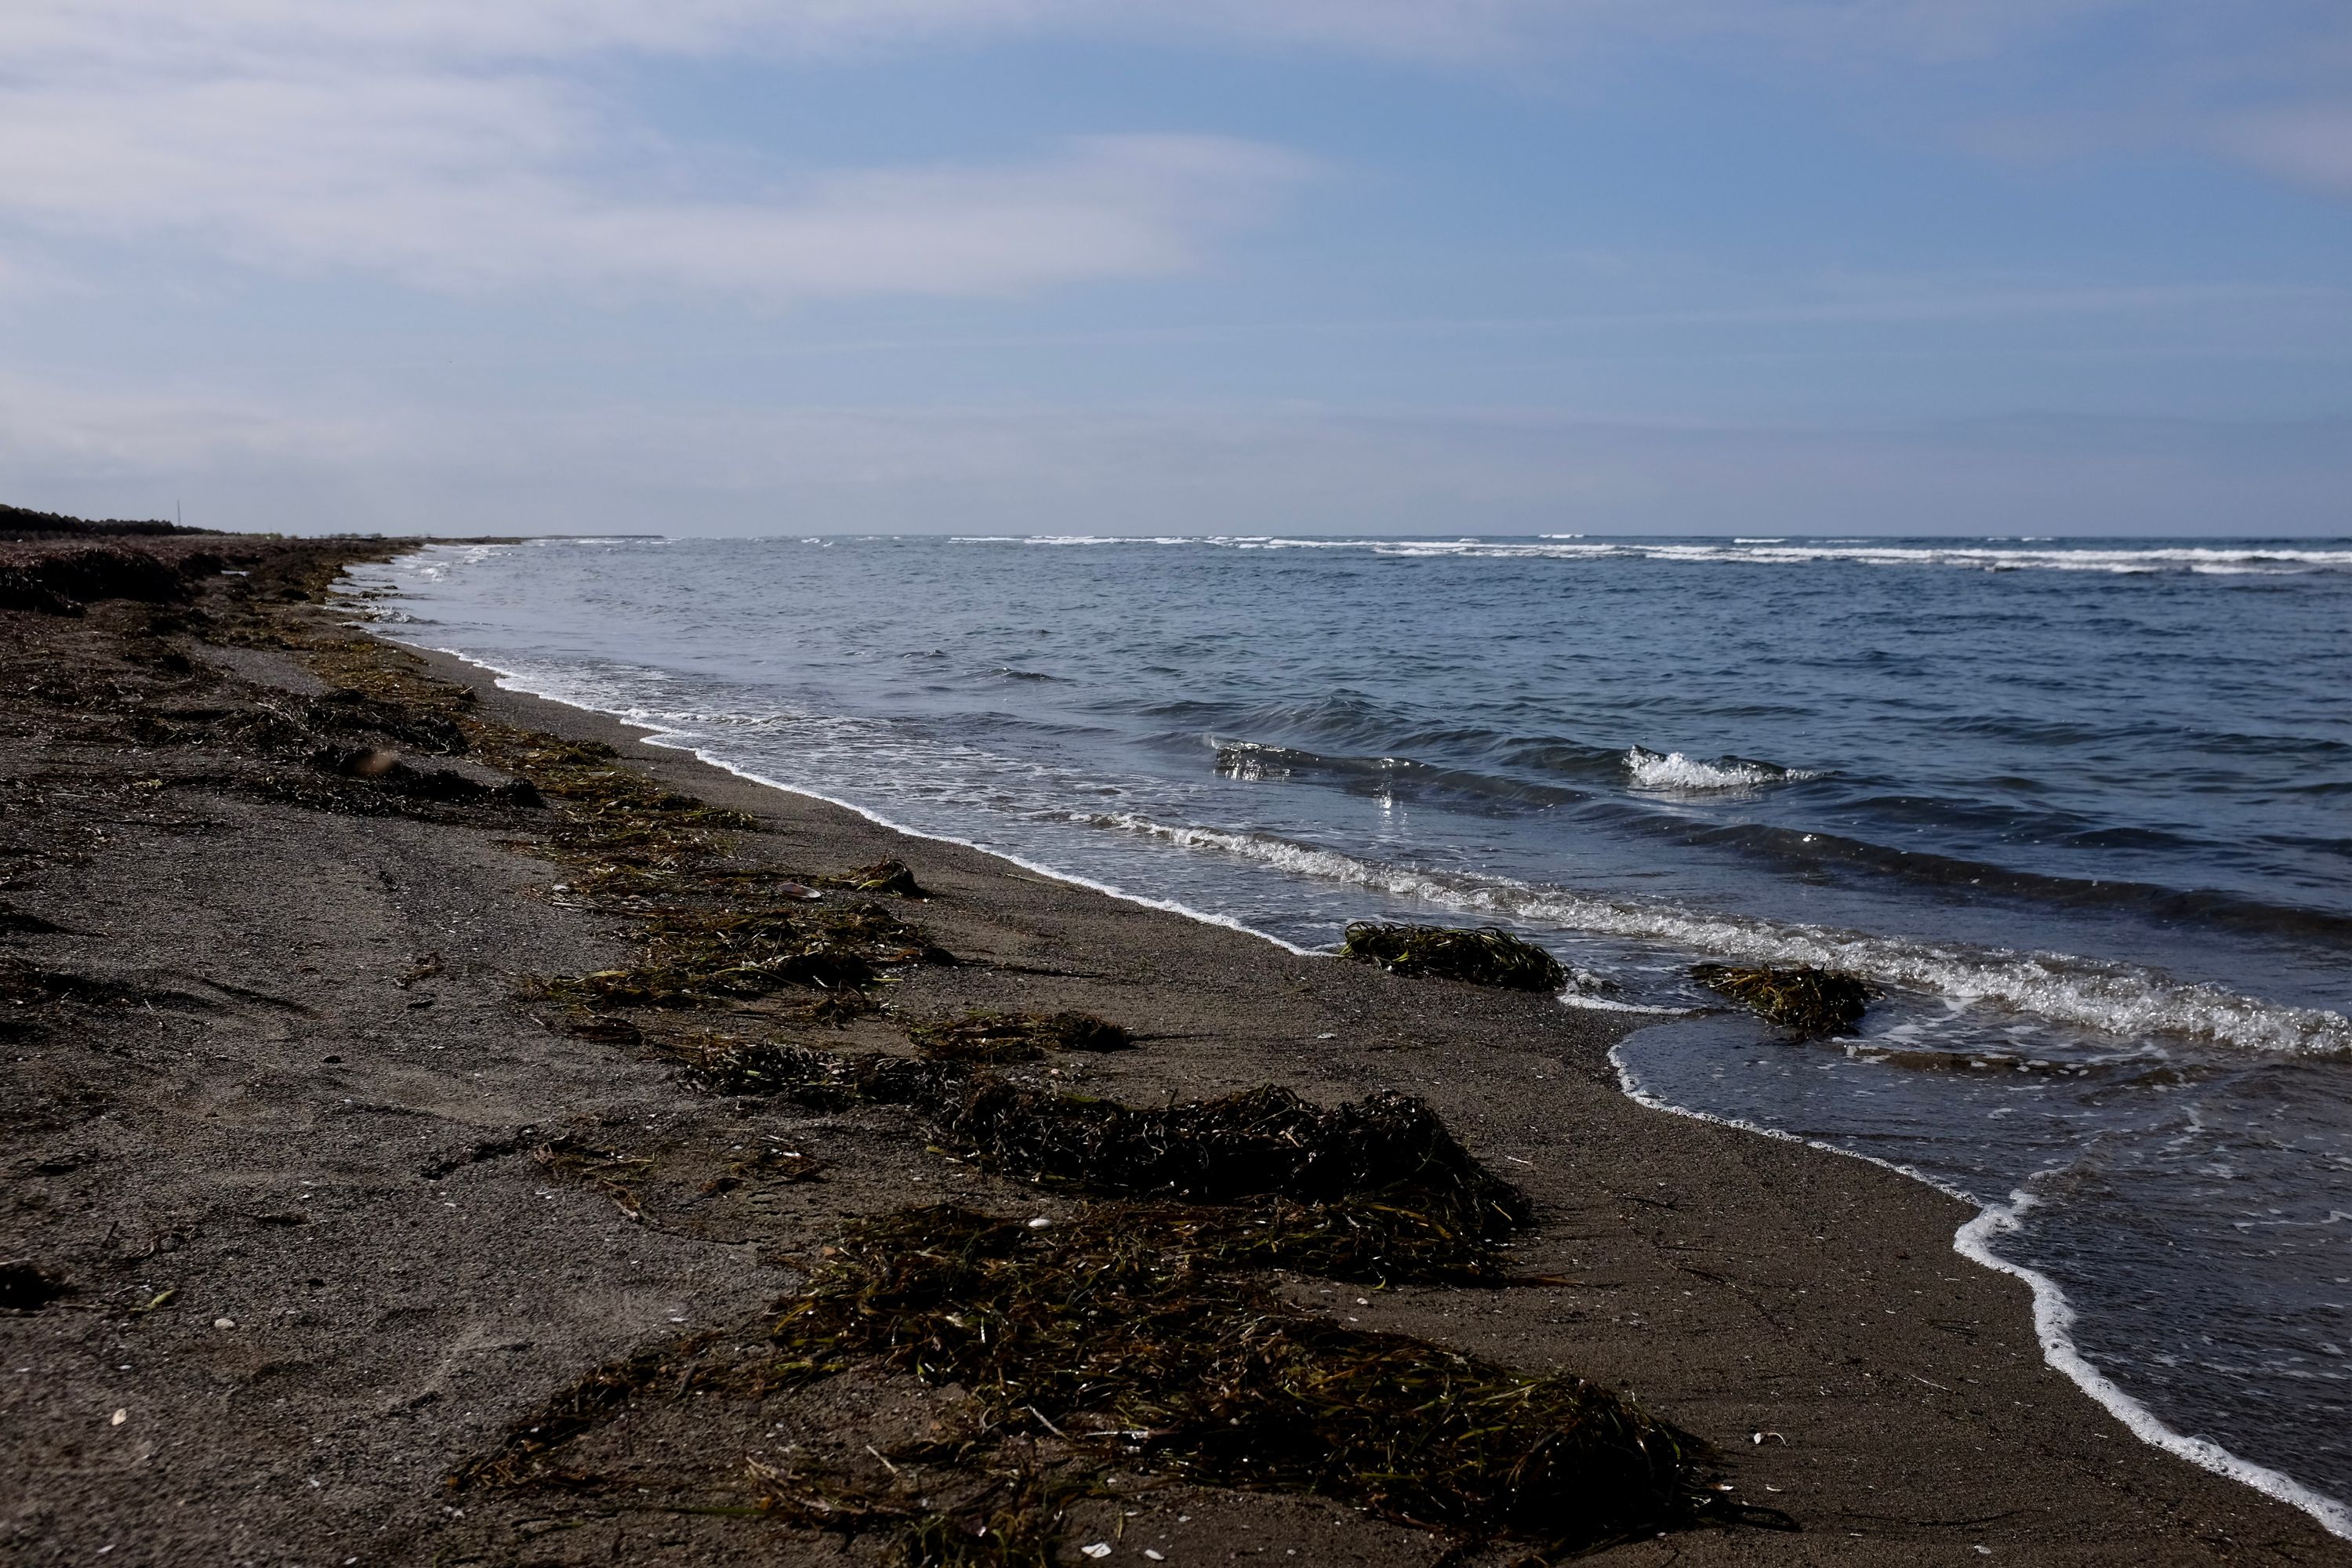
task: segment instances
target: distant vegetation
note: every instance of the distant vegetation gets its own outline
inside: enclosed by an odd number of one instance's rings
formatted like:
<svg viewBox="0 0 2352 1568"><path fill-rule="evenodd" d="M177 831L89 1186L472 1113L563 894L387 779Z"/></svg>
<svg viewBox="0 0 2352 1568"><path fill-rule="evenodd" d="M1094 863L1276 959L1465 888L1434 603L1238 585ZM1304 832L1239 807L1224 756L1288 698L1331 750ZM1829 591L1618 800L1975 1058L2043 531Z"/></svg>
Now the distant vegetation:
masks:
<svg viewBox="0 0 2352 1568"><path fill-rule="evenodd" d="M218 531L185 527L158 520L89 520L0 504L0 538L27 539L48 537L79 537L213 533Z"/></svg>

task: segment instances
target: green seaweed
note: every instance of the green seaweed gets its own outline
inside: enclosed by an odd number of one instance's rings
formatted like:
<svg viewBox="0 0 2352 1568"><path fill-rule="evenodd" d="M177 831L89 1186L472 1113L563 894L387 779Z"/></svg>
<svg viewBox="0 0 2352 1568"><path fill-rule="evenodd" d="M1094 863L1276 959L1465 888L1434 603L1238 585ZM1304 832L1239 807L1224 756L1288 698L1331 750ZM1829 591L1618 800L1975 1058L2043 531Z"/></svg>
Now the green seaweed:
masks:
<svg viewBox="0 0 2352 1568"><path fill-rule="evenodd" d="M1707 963L1694 966L1690 973L1707 987L1739 1002L1771 1021L1806 1037L1830 1035L1850 1029L1861 1020L1874 993L1869 984L1854 976L1808 965L1783 968L1741 967Z"/></svg>
<svg viewBox="0 0 2352 1568"><path fill-rule="evenodd" d="M943 1205L903 1211L856 1226L771 1331L778 1357L764 1373L781 1384L823 1377L861 1363L966 1390L988 1428L1045 1431L1108 1460L1162 1468L1201 1483L1318 1494L1475 1543L1507 1539L1554 1553L1696 1522L1709 1500L1697 1441L1581 1377L1529 1375L1407 1337L1343 1326L1252 1281L1208 1268L1177 1238L1140 1226L1122 1205L1046 1227Z"/></svg>
<svg viewBox="0 0 2352 1568"><path fill-rule="evenodd" d="M1453 979L1474 984L1513 990L1556 992L1568 983L1564 966L1541 948L1498 928L1463 929L1357 921L1345 928L1342 957L1377 965L1396 975Z"/></svg>

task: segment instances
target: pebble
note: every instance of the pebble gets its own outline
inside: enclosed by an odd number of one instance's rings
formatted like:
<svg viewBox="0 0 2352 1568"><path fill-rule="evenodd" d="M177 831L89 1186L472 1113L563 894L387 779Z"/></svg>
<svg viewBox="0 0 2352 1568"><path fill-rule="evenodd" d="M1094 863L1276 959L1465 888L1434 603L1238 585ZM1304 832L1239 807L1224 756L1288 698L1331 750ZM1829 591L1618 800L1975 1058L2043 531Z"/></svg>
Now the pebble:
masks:
<svg viewBox="0 0 2352 1568"><path fill-rule="evenodd" d="M213 1326L217 1330L233 1330L237 1326L234 1319L225 1317L215 1319Z"/></svg>

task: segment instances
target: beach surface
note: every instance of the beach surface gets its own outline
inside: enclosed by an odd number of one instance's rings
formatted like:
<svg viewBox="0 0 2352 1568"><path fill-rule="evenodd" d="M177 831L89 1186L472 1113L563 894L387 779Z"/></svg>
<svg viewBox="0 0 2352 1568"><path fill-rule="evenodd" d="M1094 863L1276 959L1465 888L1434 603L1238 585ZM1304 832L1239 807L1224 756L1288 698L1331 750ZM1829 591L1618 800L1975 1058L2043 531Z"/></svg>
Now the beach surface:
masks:
<svg viewBox="0 0 2352 1568"><path fill-rule="evenodd" d="M726 865L793 875L843 906L823 879L885 860L903 861L925 896L877 900L956 961L890 965L872 1008L785 1030L825 1051L910 1054L907 1024L970 1011L1097 1014L1132 1031L1136 1048L1009 1065L1013 1082L1152 1108L1275 1085L1324 1107L1395 1089L1424 1101L1478 1163L1527 1194L1535 1221L1512 1240L1508 1288L1330 1281L1294 1269L1269 1286L1303 1310L1532 1373L1577 1373L1703 1440L1736 1515L1600 1547L1624 1563L2352 1563L2352 1548L2299 1511L2145 1445L2043 1361L2026 1287L1953 1252L1964 1205L1878 1166L1635 1104L1607 1055L1628 1024L1536 995L1399 977L1089 890L709 767L597 715L499 690L481 670L354 640L322 601L335 566L373 551L219 537L152 548L215 553L182 595L2 611L6 1134L0 1551L9 1561L304 1563L889 1561L885 1535L773 1500L796 1474L898 1487L923 1439L952 1423L960 1391L856 1370L809 1387L740 1389L618 1377L551 1461L519 1439L594 1373L668 1345L663 1368L750 1342L856 1223L932 1203L1068 1224L1084 1198L960 1157L907 1107L717 1094L679 1069L692 1030L718 1045L786 1026L756 1007L587 1013L552 979L625 969L643 922L550 847L576 807L439 736L443 712L613 754L609 766L728 814ZM1199 1485L1141 1460L1066 1505L1052 1561L1517 1562L1526 1542L1471 1542L1325 1495Z"/></svg>

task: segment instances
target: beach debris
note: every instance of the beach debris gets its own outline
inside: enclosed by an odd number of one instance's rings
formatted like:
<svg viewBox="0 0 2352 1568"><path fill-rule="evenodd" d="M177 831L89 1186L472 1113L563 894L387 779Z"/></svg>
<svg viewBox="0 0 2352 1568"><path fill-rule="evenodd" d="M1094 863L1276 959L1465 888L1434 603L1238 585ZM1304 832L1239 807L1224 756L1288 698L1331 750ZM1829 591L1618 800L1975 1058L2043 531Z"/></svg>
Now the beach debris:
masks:
<svg viewBox="0 0 2352 1568"><path fill-rule="evenodd" d="M1377 965L1396 975L1447 978L1481 985L1517 990L1556 992L1568 984L1568 971L1543 948L1496 927L1469 929L1356 921L1345 928L1341 957Z"/></svg>
<svg viewBox="0 0 2352 1568"><path fill-rule="evenodd" d="M984 1064L1040 1059L1048 1052L1105 1052L1127 1049L1133 1045L1133 1036L1123 1026L1081 1010L1049 1014L971 1012L960 1020L909 1023L907 1032L923 1055L937 1059Z"/></svg>
<svg viewBox="0 0 2352 1568"><path fill-rule="evenodd" d="M817 880L819 884L860 892L920 899L929 896L918 884L910 869L900 860L888 858Z"/></svg>
<svg viewBox="0 0 2352 1568"><path fill-rule="evenodd" d="M29 1258L16 1258L0 1262L0 1310L36 1311L52 1301L74 1292L76 1289L63 1272Z"/></svg>
<svg viewBox="0 0 2352 1568"><path fill-rule="evenodd" d="M1868 983L1853 975L1808 965L1790 967L1742 967L1704 963L1692 968L1691 975L1706 986L1743 1004L1769 1020L1806 1037L1828 1035L1850 1029L1859 1022L1874 993Z"/></svg>
<svg viewBox="0 0 2352 1568"><path fill-rule="evenodd" d="M1182 1241L1139 1226L1118 1205L1040 1234L1021 1222L943 1205L903 1211L856 1226L770 1331L781 1358L766 1373L782 1381L814 1380L860 1364L967 1390L985 1431L1032 1414L1108 1462L1143 1457L1195 1482L1320 1494L1476 1542L1504 1539L1553 1551L1695 1521L1706 1505L1699 1444L1623 1398L1576 1376L1532 1376L1403 1336L1351 1330L1247 1279L1202 1269Z"/></svg>
<svg viewBox="0 0 2352 1568"><path fill-rule="evenodd" d="M643 915L644 952L638 963L558 984L593 1009L629 1007L678 1008L760 998L789 986L849 992L875 984L884 967L919 963L951 963L955 961L919 930L870 901L842 910L816 912L778 906L667 907Z"/></svg>
<svg viewBox="0 0 2352 1568"><path fill-rule="evenodd" d="M1220 1205L1281 1197L1307 1205L1372 1197L1415 1210L1472 1237L1498 1238L1532 1217L1526 1197L1470 1157L1426 1104L1386 1091L1330 1109L1316 1107L1279 1086L1266 1086L1219 1099L1144 1109L982 1077L933 1112L940 1135L997 1172L1024 1179L1066 1184L1094 1192L1177 1199L1189 1204Z"/></svg>
<svg viewBox="0 0 2352 1568"><path fill-rule="evenodd" d="M1204 1213L1115 1202L1087 1205L1050 1228L950 1204L905 1209L855 1224L825 1254L808 1287L761 1330L705 1331L602 1368L518 1423L495 1449L453 1474L452 1486L599 1485L603 1479L567 1468L556 1450L637 1402L666 1408L696 1393L762 1400L849 1373L916 1378L957 1402L929 1436L877 1456L887 1477L751 1462L762 1518L847 1535L882 1535L903 1563L1051 1563L1071 1497L1114 1495L1116 1473L1144 1468L1202 1484L1324 1496L1396 1521L1444 1531L1467 1549L1506 1541L1553 1554L1617 1538L1750 1517L1714 1487L1704 1446L1630 1399L1572 1374L1535 1375L1403 1335L1351 1329L1238 1270L1250 1265L1202 1244L1218 1234L1171 1227L1166 1215Z"/></svg>
<svg viewBox="0 0 2352 1568"><path fill-rule="evenodd" d="M747 1184L788 1184L822 1180L824 1163L812 1155L770 1145L729 1163L721 1173L705 1182L699 1190L706 1197L721 1194Z"/></svg>
<svg viewBox="0 0 2352 1568"><path fill-rule="evenodd" d="M643 1206L637 1189L655 1169L654 1160L596 1147L566 1135L551 1141L531 1151L531 1160L552 1176L586 1185L608 1197L625 1218L643 1223Z"/></svg>
<svg viewBox="0 0 2352 1568"><path fill-rule="evenodd" d="M18 547L0 553L0 609L18 609L61 616L79 616L89 603L110 598L178 603L193 596L192 580L218 573L220 557L202 552L173 557L156 550L129 543L64 548Z"/></svg>

